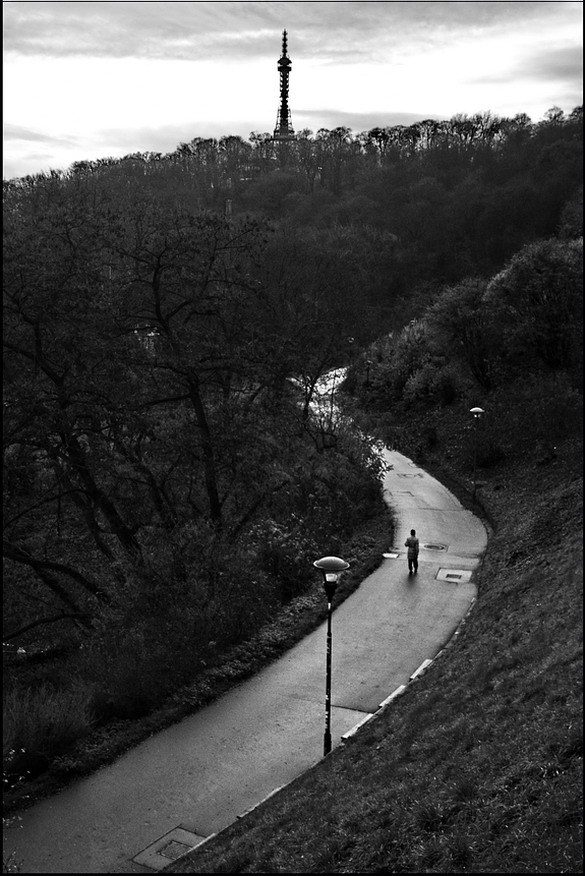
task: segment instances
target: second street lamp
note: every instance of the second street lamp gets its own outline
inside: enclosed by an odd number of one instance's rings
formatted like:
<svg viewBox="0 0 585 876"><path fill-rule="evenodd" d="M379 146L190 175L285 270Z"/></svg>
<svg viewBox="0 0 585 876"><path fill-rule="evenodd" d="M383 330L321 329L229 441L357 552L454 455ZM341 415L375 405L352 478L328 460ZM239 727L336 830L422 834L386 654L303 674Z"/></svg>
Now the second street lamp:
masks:
<svg viewBox="0 0 585 876"><path fill-rule="evenodd" d="M478 422L484 412L484 410L479 407L475 407L469 410L473 414L474 420L474 443L473 466L473 490L472 499L475 503L476 495L476 480L477 458L478 428Z"/></svg>
<svg viewBox="0 0 585 876"><path fill-rule="evenodd" d="M324 757L331 752L331 671L332 639L331 624L332 600L336 590L341 573L349 567L349 563L337 557L329 556L316 561L312 564L323 573L323 582L328 604L327 611L327 647L325 711L326 721L324 737Z"/></svg>

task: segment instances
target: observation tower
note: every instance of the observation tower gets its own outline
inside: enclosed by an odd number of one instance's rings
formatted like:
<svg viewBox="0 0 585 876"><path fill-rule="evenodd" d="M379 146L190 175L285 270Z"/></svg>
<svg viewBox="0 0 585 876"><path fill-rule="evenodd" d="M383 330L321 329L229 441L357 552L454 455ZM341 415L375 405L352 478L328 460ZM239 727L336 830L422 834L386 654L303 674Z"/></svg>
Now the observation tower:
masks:
<svg viewBox="0 0 585 876"><path fill-rule="evenodd" d="M280 76L280 103L277 115L276 126L274 130L274 140L282 142L290 141L296 139L292 125L290 108L288 104L289 82L289 76L292 64L287 52L287 32L285 28L283 32L282 47L282 54L278 62L278 68Z"/></svg>

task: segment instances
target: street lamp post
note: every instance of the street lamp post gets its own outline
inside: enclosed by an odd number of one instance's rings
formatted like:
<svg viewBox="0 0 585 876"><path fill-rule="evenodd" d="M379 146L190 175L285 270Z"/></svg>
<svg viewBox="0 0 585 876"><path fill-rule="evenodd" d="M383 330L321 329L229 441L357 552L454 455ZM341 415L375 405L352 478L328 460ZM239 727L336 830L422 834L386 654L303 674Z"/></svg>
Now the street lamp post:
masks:
<svg viewBox="0 0 585 876"><path fill-rule="evenodd" d="M365 365L366 363L366 386L370 387L370 369L372 365L372 361L369 359L367 359Z"/></svg>
<svg viewBox="0 0 585 876"><path fill-rule="evenodd" d="M347 339L349 364L351 367L352 361L353 363L353 358L355 339L354 337L348 337Z"/></svg>
<svg viewBox="0 0 585 876"><path fill-rule="evenodd" d="M325 719L324 748L324 757L331 752L331 666L332 644L331 622L332 602L341 573L349 567L349 563L337 557L327 556L316 561L312 564L323 573L323 582L328 604L327 611L327 647L326 672Z"/></svg>
<svg viewBox="0 0 585 876"><path fill-rule="evenodd" d="M484 412L484 410L479 407L475 407L469 410L473 414L474 420L474 444L473 467L473 488L472 499L475 503L476 493L476 480L477 458L478 432L478 422Z"/></svg>

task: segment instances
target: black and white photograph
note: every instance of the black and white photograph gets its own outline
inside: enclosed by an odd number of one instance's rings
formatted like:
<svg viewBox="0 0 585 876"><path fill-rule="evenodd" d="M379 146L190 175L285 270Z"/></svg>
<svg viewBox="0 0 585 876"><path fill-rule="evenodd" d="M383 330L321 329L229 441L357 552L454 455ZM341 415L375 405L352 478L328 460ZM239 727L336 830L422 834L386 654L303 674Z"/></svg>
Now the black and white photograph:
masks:
<svg viewBox="0 0 585 876"><path fill-rule="evenodd" d="M3 9L3 873L583 873L583 252L583 3L570 0L388 0L132 2L4 0Z"/></svg>

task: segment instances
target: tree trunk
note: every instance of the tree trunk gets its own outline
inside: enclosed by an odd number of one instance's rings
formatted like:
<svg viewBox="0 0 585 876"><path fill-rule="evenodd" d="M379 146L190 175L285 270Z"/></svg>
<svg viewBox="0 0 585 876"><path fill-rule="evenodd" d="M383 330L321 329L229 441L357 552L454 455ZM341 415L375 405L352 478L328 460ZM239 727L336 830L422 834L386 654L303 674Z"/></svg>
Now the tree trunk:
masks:
<svg viewBox="0 0 585 876"><path fill-rule="evenodd" d="M211 520L217 528L221 528L222 520L222 512L217 483L217 475L214 449L211 434L199 388L199 379L191 374L188 379L189 395L194 408L200 433L204 465L204 475Z"/></svg>

